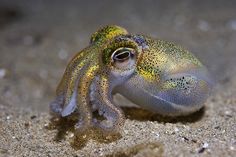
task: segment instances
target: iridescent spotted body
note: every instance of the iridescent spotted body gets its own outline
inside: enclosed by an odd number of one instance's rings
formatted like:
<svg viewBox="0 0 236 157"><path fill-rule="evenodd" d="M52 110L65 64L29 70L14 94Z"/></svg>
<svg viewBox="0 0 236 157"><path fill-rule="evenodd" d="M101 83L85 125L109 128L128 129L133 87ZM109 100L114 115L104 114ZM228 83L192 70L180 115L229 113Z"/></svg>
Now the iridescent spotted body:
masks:
<svg viewBox="0 0 236 157"><path fill-rule="evenodd" d="M206 69L198 59L191 53L180 46L174 44L174 43L161 40L155 40L149 37L141 35L131 35L125 29L118 26L107 26L92 34L90 45L79 53L69 62L62 79L57 89L55 101L50 104L50 108L52 112L62 117L68 116L75 112L78 113L78 122L75 127L79 132L83 132L92 127L99 128L105 132L112 133L118 132L123 125L125 120L123 112L113 101L112 96L115 93L119 93L138 105L153 112L170 116L186 115L199 110L203 105L210 93L212 87L210 78ZM97 112L106 119L104 120L95 119L94 112Z"/></svg>

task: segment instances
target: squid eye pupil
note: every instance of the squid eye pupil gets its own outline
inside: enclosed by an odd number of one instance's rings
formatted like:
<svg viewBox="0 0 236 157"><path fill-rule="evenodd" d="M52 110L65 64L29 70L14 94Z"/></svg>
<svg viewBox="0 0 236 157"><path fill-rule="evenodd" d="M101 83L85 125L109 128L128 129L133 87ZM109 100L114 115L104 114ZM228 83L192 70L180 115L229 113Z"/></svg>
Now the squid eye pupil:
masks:
<svg viewBox="0 0 236 157"><path fill-rule="evenodd" d="M119 54L115 54L114 59L120 61L128 59L130 56L130 52L129 51L126 51L122 52L116 52Z"/></svg>
<svg viewBox="0 0 236 157"><path fill-rule="evenodd" d="M119 49L114 52L112 56L113 61L117 61L122 62L127 60L133 56L133 55L130 49L126 48L121 48L123 49Z"/></svg>

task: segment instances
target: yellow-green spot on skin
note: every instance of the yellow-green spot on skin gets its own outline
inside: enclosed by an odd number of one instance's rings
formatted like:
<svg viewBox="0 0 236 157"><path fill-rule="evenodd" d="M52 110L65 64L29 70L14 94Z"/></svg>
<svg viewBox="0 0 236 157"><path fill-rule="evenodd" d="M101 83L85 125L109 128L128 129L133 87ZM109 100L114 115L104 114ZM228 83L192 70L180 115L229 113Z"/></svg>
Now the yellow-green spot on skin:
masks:
<svg viewBox="0 0 236 157"><path fill-rule="evenodd" d="M158 73L159 75L158 70L159 72L158 68L154 68L150 66L146 65L148 66L142 66L144 67L139 66L137 70L139 75L146 79L146 80L151 82L152 81L159 81L159 77Z"/></svg>
<svg viewBox="0 0 236 157"><path fill-rule="evenodd" d="M152 112L158 113L162 115L175 116L190 114L202 108L210 93L213 85L206 69L200 61L189 51L174 43L142 35L130 34L124 28L114 25L110 25L100 29L91 36L91 40L89 45L75 56L68 65L61 81L58 87L56 99L50 105L51 112L57 116L65 119L71 116L76 117L75 131L79 136L87 133L92 129L98 130L106 136L119 132L124 123L124 115L120 107L114 103L112 93L119 93L138 105Z"/></svg>
<svg viewBox="0 0 236 157"><path fill-rule="evenodd" d="M99 44L106 41L107 40L114 38L116 36L120 35L124 35L128 33L124 28L118 26L112 25L114 26L107 26L99 30L93 34L92 34L90 42L93 43Z"/></svg>

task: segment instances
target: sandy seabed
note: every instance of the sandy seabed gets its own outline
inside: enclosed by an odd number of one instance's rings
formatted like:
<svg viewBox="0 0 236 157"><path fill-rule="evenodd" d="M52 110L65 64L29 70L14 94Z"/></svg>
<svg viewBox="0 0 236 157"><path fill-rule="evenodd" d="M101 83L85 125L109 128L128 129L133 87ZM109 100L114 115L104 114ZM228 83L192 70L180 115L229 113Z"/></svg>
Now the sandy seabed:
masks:
<svg viewBox="0 0 236 157"><path fill-rule="evenodd" d="M10 1L4 0L0 2L0 139L0 156L75 156L146 156L151 157L158 156L235 156L236 150L236 18L236 1L179 1L174 4L167 1L101 1L97 2L91 1L86 2L74 1L29 1L25 0L19 1L14 0ZM69 123L61 126L50 127L51 123L47 105L53 100L56 87L70 58L77 52L88 45L90 35L100 27L108 24L115 24L123 26L132 33L142 33L157 38L173 41L182 45L193 52L208 68L216 82L212 95L206 103L204 109L187 117L167 118L147 112L142 109L123 107L127 118L120 138L110 141L101 141L91 137L86 140L74 139ZM114 98L118 103L126 106L131 103L119 95Z"/></svg>

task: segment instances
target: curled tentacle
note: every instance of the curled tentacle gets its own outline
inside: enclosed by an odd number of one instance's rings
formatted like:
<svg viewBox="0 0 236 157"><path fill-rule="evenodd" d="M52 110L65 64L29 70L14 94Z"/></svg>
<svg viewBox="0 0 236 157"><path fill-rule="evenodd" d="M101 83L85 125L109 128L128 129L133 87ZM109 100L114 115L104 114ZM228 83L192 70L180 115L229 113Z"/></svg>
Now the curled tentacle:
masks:
<svg viewBox="0 0 236 157"><path fill-rule="evenodd" d="M77 98L79 82L81 82L82 77L86 74L86 72L88 69L90 65L91 64L86 64L80 69L80 73L78 73L74 74L75 77L70 78L68 81L70 84L66 90L65 95L65 99L63 107L61 111L61 116L64 117L68 116L69 115L73 112L74 112L77 106Z"/></svg>
<svg viewBox="0 0 236 157"><path fill-rule="evenodd" d="M59 94L65 93L65 91L67 87L67 82L70 78L74 71L75 67L78 67L76 66L81 65L81 63L86 56L88 56L89 52L88 53L89 49L87 48L85 49L77 54L77 55L73 57L67 66L63 76L56 90L56 95L61 95Z"/></svg>
<svg viewBox="0 0 236 157"><path fill-rule="evenodd" d="M77 82L84 73L81 71L84 71L88 65L85 63L89 63L89 59L94 56L89 54L90 49L86 48L88 49L85 49L77 55L70 61L58 86L56 92L56 99L50 104L50 108L53 114L55 114L64 117L68 115L72 112L74 111L76 103L74 100L75 100L76 91L77 89L76 84Z"/></svg>
<svg viewBox="0 0 236 157"><path fill-rule="evenodd" d="M102 75L103 76L99 77L97 84L97 91L98 89L97 95L98 103L96 104L98 109L99 114L105 117L106 119L107 120L99 121L95 119L94 120L94 125L99 128L103 131L107 133L115 133L119 132L119 131L124 124L125 119L124 115L122 111L118 106L114 105L114 103L112 100L111 89L112 91L108 78Z"/></svg>
<svg viewBox="0 0 236 157"><path fill-rule="evenodd" d="M77 94L78 95L79 94L77 90L79 87L80 86L80 82L83 82L83 80L82 80L85 75L87 75L87 71L89 70L92 65L90 61L88 60L92 60L93 56L94 57L93 53L92 55L88 55L83 58L83 62L82 60L78 65L75 66L71 75L70 78L67 83L68 85L66 90L65 91L65 97L64 106L62 113L62 115L63 117L68 115L73 112L73 106L76 106L76 103L78 104L78 102L75 102L73 104L74 97L75 99ZM63 111L64 111L66 112L63 113ZM66 110L67 109L69 110Z"/></svg>
<svg viewBox="0 0 236 157"><path fill-rule="evenodd" d="M69 78L66 83L67 83L67 88L65 90L65 96L66 94L65 100L65 104L68 104L70 100L73 93L74 89L76 85L77 80L78 80L87 72L83 72L87 70L87 68L91 62L91 61L95 54L84 51L88 54L84 54L82 58L79 57L78 59L72 59L75 60L73 65L71 65L72 67L71 73L69 74Z"/></svg>
<svg viewBox="0 0 236 157"><path fill-rule="evenodd" d="M98 63L97 65L94 61L92 66L91 63L89 67L85 72L85 73L81 78L78 84L77 97L77 107L79 114L79 121L76 125L75 127L77 131L78 132L82 132L84 131L91 126L92 118L92 113L91 108L89 104L90 103L89 96L89 89L93 79L97 72L99 68Z"/></svg>

